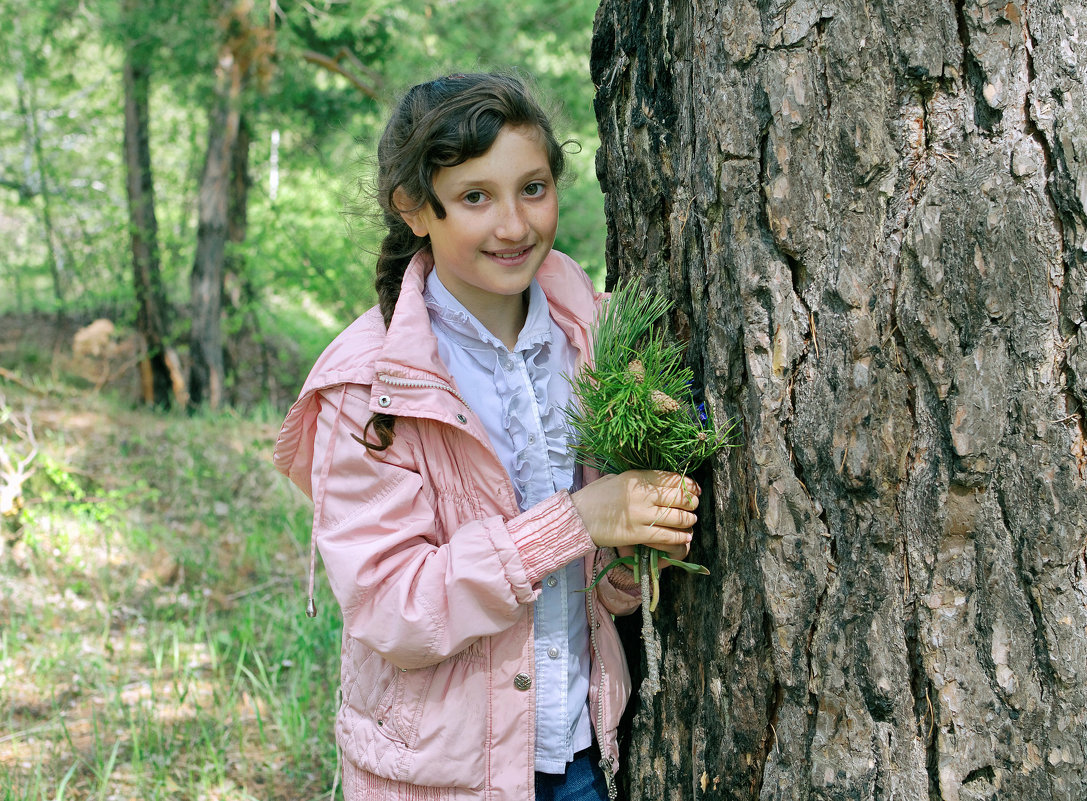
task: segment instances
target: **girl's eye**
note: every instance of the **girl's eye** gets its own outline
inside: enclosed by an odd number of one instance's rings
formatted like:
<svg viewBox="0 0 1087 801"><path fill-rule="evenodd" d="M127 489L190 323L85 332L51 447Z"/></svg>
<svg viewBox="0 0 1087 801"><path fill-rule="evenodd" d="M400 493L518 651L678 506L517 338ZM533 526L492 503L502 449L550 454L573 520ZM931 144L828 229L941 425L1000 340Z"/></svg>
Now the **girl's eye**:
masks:
<svg viewBox="0 0 1087 801"><path fill-rule="evenodd" d="M528 197L535 197L543 194L545 190L545 186L543 182L534 182L527 185L523 191Z"/></svg>
<svg viewBox="0 0 1087 801"><path fill-rule="evenodd" d="M473 205L479 204L483 201L484 197L483 193L477 190L472 190L464 195L464 199L468 204Z"/></svg>

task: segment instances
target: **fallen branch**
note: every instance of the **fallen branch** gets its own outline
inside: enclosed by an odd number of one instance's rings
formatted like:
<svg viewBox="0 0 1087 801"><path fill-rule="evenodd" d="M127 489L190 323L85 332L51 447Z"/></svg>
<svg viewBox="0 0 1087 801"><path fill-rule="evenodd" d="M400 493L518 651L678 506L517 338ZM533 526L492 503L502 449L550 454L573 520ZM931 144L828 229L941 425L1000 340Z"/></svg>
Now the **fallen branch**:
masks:
<svg viewBox="0 0 1087 801"><path fill-rule="evenodd" d="M43 395L47 393L33 386L14 372L0 366L0 377L38 395Z"/></svg>
<svg viewBox="0 0 1087 801"><path fill-rule="evenodd" d="M16 515L23 506L22 487L35 471L30 465L38 454L38 444L34 434L33 425L29 412L24 412L24 423L20 426L15 420L11 420L17 435L29 445L28 453L20 460L10 454L4 444L0 442L0 517L10 517ZM11 418L10 411L4 404L4 398L0 395L0 424Z"/></svg>

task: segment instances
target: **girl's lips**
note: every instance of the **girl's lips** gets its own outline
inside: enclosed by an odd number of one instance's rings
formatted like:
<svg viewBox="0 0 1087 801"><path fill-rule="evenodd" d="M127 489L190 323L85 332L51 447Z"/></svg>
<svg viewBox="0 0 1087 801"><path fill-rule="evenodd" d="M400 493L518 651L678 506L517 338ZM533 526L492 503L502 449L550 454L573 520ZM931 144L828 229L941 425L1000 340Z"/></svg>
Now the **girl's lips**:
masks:
<svg viewBox="0 0 1087 801"><path fill-rule="evenodd" d="M526 261L535 246L529 246L522 248L499 251L484 251L485 255L497 263L504 266L518 266Z"/></svg>

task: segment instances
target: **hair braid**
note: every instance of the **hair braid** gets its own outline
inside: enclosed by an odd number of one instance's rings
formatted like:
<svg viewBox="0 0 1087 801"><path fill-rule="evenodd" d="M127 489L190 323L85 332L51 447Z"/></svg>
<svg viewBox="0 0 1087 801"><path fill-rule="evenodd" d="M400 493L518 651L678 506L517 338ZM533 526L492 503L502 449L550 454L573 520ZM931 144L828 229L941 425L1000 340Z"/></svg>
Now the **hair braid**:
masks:
<svg viewBox="0 0 1087 801"><path fill-rule="evenodd" d="M384 215L387 232L382 242L375 269L375 287L378 297L379 305L386 328L389 326L400 291L401 285L405 271L413 255L421 248L424 241L415 235L405 221L398 214L385 211Z"/></svg>

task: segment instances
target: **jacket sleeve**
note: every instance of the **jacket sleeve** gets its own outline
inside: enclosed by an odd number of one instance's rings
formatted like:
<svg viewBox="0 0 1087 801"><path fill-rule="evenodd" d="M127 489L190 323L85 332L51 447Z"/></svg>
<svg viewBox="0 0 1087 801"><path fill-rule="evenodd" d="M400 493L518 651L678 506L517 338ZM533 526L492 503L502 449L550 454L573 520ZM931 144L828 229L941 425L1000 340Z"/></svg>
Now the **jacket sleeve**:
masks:
<svg viewBox="0 0 1087 801"><path fill-rule="evenodd" d="M560 492L508 521L499 516L470 521L439 541L434 488L427 486L416 456L418 448L412 419L398 419L395 443L383 454L372 454L360 441L370 414L368 389L348 384L322 392L314 437L312 475L315 535L328 577L343 614L345 631L400 668L417 668L435 664L457 653L481 637L496 634L516 622L537 593L533 586L547 573L596 550L567 492Z"/></svg>

